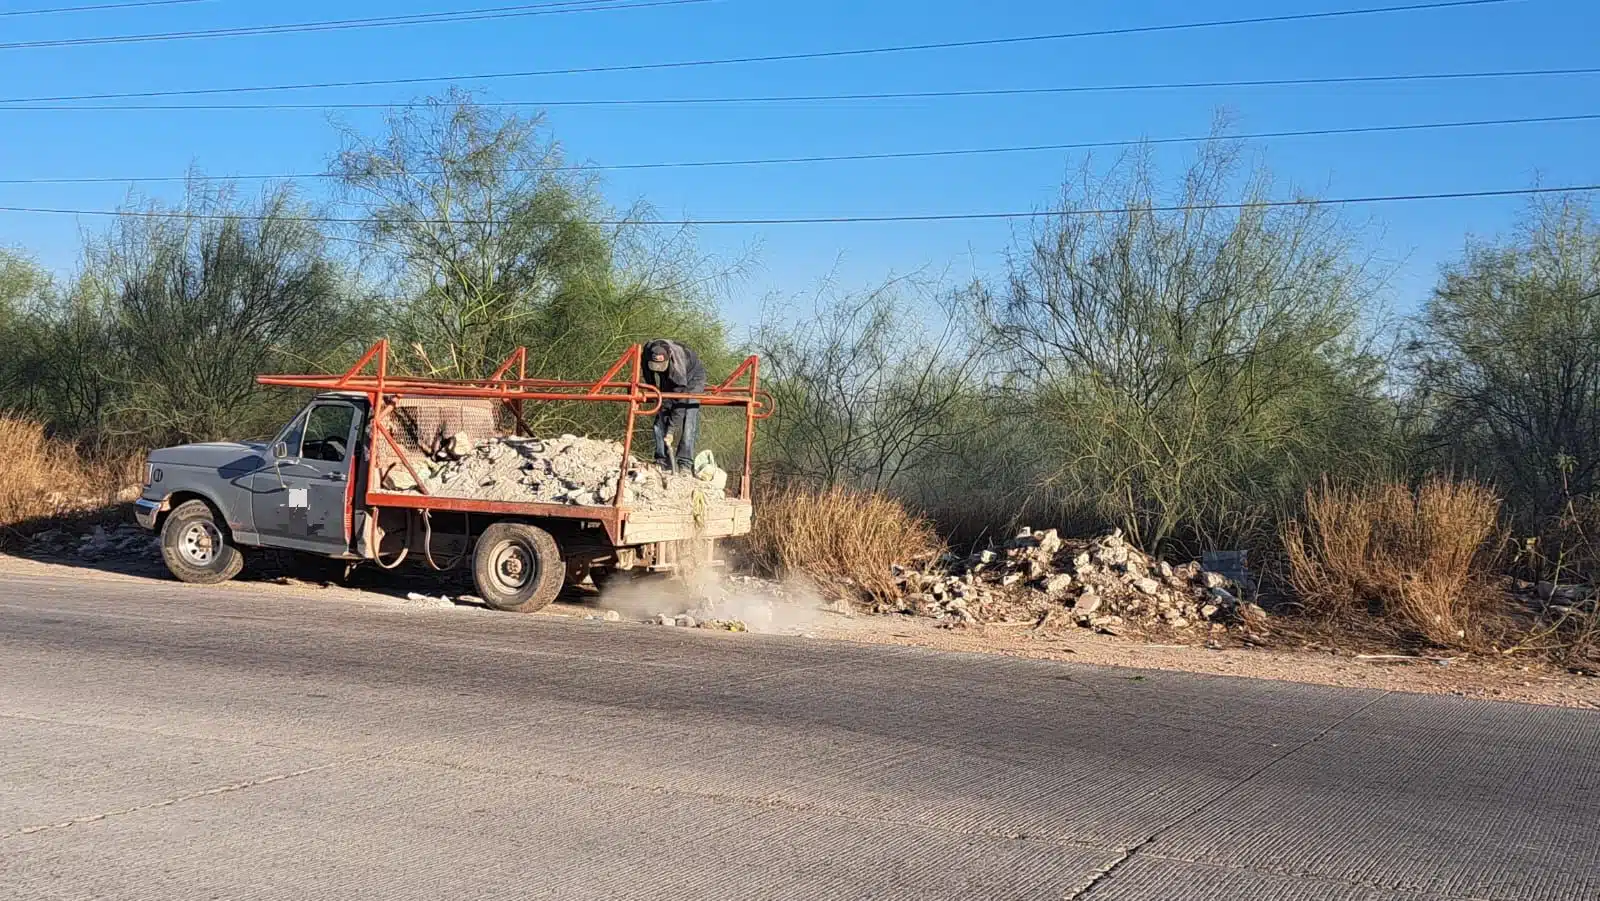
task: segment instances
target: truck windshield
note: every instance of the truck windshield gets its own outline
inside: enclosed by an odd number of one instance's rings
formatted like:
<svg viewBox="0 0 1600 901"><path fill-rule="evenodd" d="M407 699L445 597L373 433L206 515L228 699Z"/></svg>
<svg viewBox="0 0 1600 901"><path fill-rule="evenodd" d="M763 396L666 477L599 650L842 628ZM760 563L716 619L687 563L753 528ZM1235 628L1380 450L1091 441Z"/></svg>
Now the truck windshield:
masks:
<svg viewBox="0 0 1600 901"><path fill-rule="evenodd" d="M344 461L348 452L347 443L355 415L354 407L344 404L319 404L313 408L307 418L301 454L301 459L339 463Z"/></svg>

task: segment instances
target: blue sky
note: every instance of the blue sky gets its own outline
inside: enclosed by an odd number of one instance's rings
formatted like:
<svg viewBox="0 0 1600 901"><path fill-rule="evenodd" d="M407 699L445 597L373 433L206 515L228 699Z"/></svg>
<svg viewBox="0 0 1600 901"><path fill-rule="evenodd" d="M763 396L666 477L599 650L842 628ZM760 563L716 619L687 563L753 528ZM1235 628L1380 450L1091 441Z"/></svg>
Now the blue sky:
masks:
<svg viewBox="0 0 1600 901"><path fill-rule="evenodd" d="M699 4L367 30L103 46L0 50L0 97L459 74L740 56L981 38L1388 5L1397 0L1288 0L1084 2L933 0L718 0ZM852 58L473 82L485 99L547 102L568 99L998 88L1600 66L1600 5L1590 0L1522 0L1471 8ZM1246 132L1600 112L1600 75L1430 83L1179 90L1131 93L722 106L552 107L547 121L572 158L604 164L1039 144L1201 134L1222 109ZM1054 152L997 156L607 173L606 191L618 206L644 198L664 216L690 218L932 213L1034 209L1046 205L1080 157ZM0 177L179 175L192 164L209 174L322 170L338 143L324 111L26 111L0 109ZM1330 196L1452 191L1600 181L1595 154L1600 121L1447 131L1271 140L1252 147L1285 182ZM728 297L729 313L749 323L763 295L808 293L830 272L843 288L866 286L890 274L924 270L958 281L996 273L1013 227L1006 222L958 222L703 228L701 247L727 257L755 246L758 266ZM490 7L516 0L412 0L329 3L211 0L167 7L0 18L0 43ZM1391 301L1401 310L1413 308L1468 235L1507 231L1525 200L1480 199L1351 208L1382 256L1399 264ZM0 213L0 244L24 247L60 273L74 267L81 230L105 227L93 218ZM125 197L128 184L0 186L0 205L110 209ZM440 91L445 84L221 96L223 102L392 102ZM9 0L0 12L89 2L82 0ZM358 128L377 128L379 113L340 113ZM1189 150L1178 146L1158 155L1176 173Z"/></svg>

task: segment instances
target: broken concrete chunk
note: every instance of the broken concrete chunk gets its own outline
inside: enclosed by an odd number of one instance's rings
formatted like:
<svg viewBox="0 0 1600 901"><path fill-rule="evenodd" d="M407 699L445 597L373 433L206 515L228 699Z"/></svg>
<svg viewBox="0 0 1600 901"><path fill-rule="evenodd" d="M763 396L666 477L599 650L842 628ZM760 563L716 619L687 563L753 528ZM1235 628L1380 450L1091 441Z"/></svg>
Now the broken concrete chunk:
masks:
<svg viewBox="0 0 1600 901"><path fill-rule="evenodd" d="M1052 556L1061 550L1062 541L1056 529L1049 529L1035 535L1039 549L1045 556Z"/></svg>
<svg viewBox="0 0 1600 901"><path fill-rule="evenodd" d="M1239 600L1233 595L1224 589L1219 587L1213 587L1208 590L1208 596L1216 603L1225 607L1233 607L1239 605Z"/></svg>
<svg viewBox="0 0 1600 901"><path fill-rule="evenodd" d="M384 489L405 492L414 490L418 487L416 481L406 469L399 462L390 465L382 480Z"/></svg>
<svg viewBox="0 0 1600 901"><path fill-rule="evenodd" d="M1054 597L1065 593L1073 583L1072 575L1064 573L1059 573L1050 576L1045 580L1042 587L1046 594Z"/></svg>

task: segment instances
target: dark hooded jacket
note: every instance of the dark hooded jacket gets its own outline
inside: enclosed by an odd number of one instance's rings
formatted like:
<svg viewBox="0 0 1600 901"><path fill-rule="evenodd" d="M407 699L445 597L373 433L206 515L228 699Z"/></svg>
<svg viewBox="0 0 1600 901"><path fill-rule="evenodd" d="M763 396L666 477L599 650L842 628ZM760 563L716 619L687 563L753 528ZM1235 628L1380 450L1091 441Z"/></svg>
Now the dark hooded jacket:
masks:
<svg viewBox="0 0 1600 901"><path fill-rule="evenodd" d="M664 346L669 363L668 369L664 372L655 372L644 365L643 376L646 382L667 393L699 394L706 392L707 378L705 368L694 351L674 341L659 339L646 344L643 350L643 359L645 363Z"/></svg>

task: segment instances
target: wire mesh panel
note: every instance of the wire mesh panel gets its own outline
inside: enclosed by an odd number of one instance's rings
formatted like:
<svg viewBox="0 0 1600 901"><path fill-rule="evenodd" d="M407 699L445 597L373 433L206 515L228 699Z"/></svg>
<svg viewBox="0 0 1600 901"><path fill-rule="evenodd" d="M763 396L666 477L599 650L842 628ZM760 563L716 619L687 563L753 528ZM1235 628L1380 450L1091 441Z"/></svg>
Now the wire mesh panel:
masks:
<svg viewBox="0 0 1600 901"><path fill-rule="evenodd" d="M394 401L393 411L384 423L414 469L424 474L427 470L427 461L434 458L452 442L473 447L493 439L498 433L498 417L503 404L492 400L427 397L401 397ZM396 470L403 471L394 448L386 442L377 442L378 473L391 489L416 490Z"/></svg>

